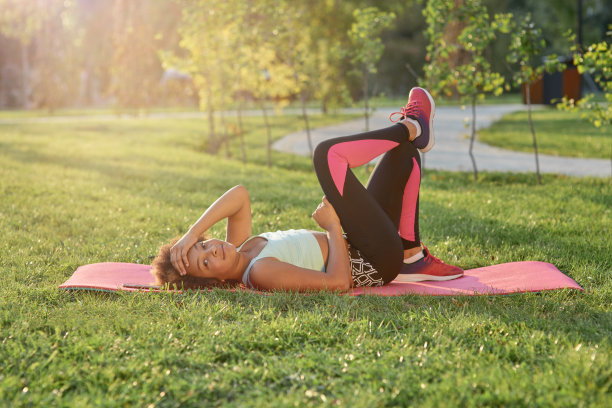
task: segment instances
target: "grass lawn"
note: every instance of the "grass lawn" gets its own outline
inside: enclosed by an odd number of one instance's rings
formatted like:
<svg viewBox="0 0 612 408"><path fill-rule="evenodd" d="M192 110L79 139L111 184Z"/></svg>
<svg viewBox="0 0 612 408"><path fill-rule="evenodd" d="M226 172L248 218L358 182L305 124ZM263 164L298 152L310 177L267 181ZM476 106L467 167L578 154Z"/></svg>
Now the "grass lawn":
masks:
<svg viewBox="0 0 612 408"><path fill-rule="evenodd" d="M610 158L612 139L611 129L596 128L586 119L581 118L581 114L576 112L564 112L551 107L535 110L532 115L539 153L557 156L592 158ZM533 141L529 125L527 111L508 114L488 129L477 132L479 140L485 143L507 149L528 152L533 152Z"/></svg>
<svg viewBox="0 0 612 408"><path fill-rule="evenodd" d="M148 263L161 244L184 231L210 203L229 187L242 182L251 192L255 233L283 228L316 228L310 216L322 195L308 159L274 152L272 168L265 166L265 137L260 118L248 118L248 164L241 164L237 140L232 141L231 157L206 155L202 149L206 123L196 119L99 121L0 125L0 342L0 405L9 407L34 406L222 406L250 407L322 406L373 407L396 406L609 406L612 396L612 278L612 198L609 180L544 175L541 187L532 175L483 173L480 182L472 181L472 174L426 171L421 194L421 236L436 256L467 268L512 261L533 260L552 262L587 290L490 297L349 297L326 292L308 295L276 293L265 296L243 291L172 294L134 294L60 291L56 288L81 264L108 261ZM278 138L302 125L293 117L274 117L273 137ZM316 126L341 118L312 117ZM212 234L223 238L221 225Z"/></svg>
<svg viewBox="0 0 612 408"><path fill-rule="evenodd" d="M0 119L24 119L29 118L52 117L92 116L117 115L118 112L112 108L61 108L51 112L46 109L36 109L24 110L20 109L6 110L0 110ZM152 108L147 111L138 111L122 112L123 115L140 115L145 116L149 113L171 113L194 112L198 111L196 107L158 107Z"/></svg>

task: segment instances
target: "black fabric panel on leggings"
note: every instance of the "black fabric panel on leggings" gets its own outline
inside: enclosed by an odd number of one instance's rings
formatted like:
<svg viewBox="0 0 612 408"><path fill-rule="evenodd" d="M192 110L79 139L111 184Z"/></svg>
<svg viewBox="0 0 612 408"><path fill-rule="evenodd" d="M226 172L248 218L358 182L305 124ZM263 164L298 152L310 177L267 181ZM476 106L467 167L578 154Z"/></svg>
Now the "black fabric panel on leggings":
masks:
<svg viewBox="0 0 612 408"><path fill-rule="evenodd" d="M366 187L369 193L376 199L392 221L398 230L403 206L403 197L405 188L414 166L413 162L413 158L415 158L420 170L421 164L419 152L411 143L403 143L384 154L377 164L368 181ZM419 200L417 196L415 212L414 216L415 220L415 241L409 241L402 238L403 248L408 249L420 246L419 225Z"/></svg>
<svg viewBox="0 0 612 408"><path fill-rule="evenodd" d="M387 215L385 211L360 182L349 168L347 171L342 197L338 191L332 179L327 160L328 151L335 143L376 138L389 141L387 134L391 133L395 135L400 143L406 140L405 132L395 127L385 129L354 136L334 139L323 142L316 147L314 157L314 166L322 188L329 201L334 207L341 221L342 226L351 245L359 249L362 254L381 274L386 283L397 277L403 258L403 249L401 240L398 234L397 227Z"/></svg>

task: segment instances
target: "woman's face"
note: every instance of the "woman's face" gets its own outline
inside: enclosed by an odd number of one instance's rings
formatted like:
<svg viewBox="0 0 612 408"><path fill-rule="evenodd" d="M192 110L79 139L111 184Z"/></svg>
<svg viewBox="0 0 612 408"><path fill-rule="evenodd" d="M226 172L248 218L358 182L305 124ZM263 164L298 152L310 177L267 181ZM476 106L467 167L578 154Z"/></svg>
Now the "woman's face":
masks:
<svg viewBox="0 0 612 408"><path fill-rule="evenodd" d="M188 274L199 277L208 278L216 278L224 281L230 275L238 261L238 254L235 246L227 242L215 239L211 239L206 241L196 243L188 252L187 256L190 265L186 268Z"/></svg>

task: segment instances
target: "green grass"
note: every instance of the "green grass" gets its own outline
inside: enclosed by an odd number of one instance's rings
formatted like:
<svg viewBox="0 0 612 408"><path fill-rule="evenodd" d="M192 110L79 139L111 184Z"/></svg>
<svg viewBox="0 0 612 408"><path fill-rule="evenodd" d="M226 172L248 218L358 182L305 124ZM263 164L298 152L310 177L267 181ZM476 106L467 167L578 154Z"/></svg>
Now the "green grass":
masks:
<svg viewBox="0 0 612 408"><path fill-rule="evenodd" d="M609 130L596 128L586 119L581 118L580 113L559 111L553 108L546 108L533 111L533 120L538 146L539 153L557 156L592 158L610 158L612 135ZM508 114L488 129L479 131L478 136L479 140L488 144L512 150L527 152L533 152L533 141L529 125L527 111Z"/></svg>
<svg viewBox="0 0 612 408"><path fill-rule="evenodd" d="M105 108L61 108L51 112L46 109L36 109L24 110L20 109L0 110L0 119L21 119L47 117L56 117L60 116L65 117L93 116L114 115L120 114L125 115L138 115L145 116L150 113L170 113L197 112L195 107L157 107L145 110L119 112L111 107Z"/></svg>
<svg viewBox="0 0 612 408"><path fill-rule="evenodd" d="M322 196L308 159L274 152L272 169L265 166L265 137L260 118L249 118L249 164L239 162L237 140L232 141L231 158L210 156L202 151L205 123L200 120L133 120L74 123L5 125L0 127L0 337L0 406L51 406L343 406L356 407L413 406L609 406L612 389L611 346L612 324L611 194L609 180L544 175L542 186L536 185L533 175L485 173L477 183L469 173L426 172L421 195L421 236L436 256L467 268L512 261L535 260L551 262L580 283L587 292L566 291L491 297L352 297L326 293L303 295L276 293L265 296L247 292L133 294L59 291L57 287L81 264L106 261L148 263L160 244L183 232L213 199L238 182L248 186L253 201L254 233L281 228L316 228L310 216ZM274 138L297 129L302 123L294 117L274 117ZM342 118L315 117L318 126ZM222 238L221 225L212 234Z"/></svg>

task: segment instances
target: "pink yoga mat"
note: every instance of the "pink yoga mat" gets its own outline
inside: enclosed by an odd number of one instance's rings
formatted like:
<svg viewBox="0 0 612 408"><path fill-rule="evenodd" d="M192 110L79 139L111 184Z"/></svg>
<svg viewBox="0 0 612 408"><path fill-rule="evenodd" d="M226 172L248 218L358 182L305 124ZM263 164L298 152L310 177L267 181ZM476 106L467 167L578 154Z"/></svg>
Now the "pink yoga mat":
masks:
<svg viewBox="0 0 612 408"><path fill-rule="evenodd" d="M369 295L392 296L408 294L431 295L435 296L448 295L497 295L526 292L533 292L562 289L571 289L584 290L575 281L564 274L553 265L549 263L528 261L502 264L467 270L463 277L450 281L439 282L431 281L412 283L393 282L382 287L358 288L352 290L351 295ZM77 289L111 291L130 291L147 290L146 285L152 285L153 279L149 272L151 266L147 265L124 263L96 263L79 267L70 278L58 287L62 289Z"/></svg>

